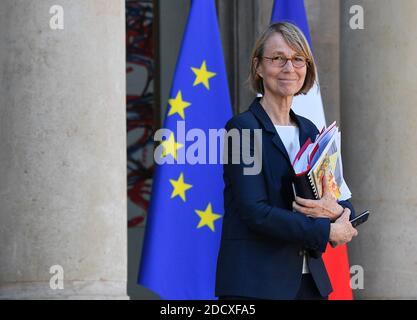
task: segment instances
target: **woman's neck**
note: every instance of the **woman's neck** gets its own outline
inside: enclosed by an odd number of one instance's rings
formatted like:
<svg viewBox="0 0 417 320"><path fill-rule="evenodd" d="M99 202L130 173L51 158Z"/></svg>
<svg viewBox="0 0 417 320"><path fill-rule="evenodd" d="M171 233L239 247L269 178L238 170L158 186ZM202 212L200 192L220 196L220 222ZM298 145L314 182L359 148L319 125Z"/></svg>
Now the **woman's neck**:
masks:
<svg viewBox="0 0 417 320"><path fill-rule="evenodd" d="M294 123L291 119L290 115L290 111L293 97L292 96L284 97L272 97L268 95L264 95L261 99L260 102L266 112L270 118L274 125L284 125L282 126L294 125Z"/></svg>

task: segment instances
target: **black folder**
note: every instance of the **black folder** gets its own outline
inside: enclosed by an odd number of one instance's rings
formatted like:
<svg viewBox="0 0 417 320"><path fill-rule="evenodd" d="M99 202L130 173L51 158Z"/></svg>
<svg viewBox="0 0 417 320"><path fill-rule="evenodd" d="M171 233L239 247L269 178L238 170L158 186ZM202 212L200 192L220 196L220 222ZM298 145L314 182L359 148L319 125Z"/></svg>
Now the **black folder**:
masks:
<svg viewBox="0 0 417 320"><path fill-rule="evenodd" d="M311 175L312 171L305 173L301 175L295 175L293 182L294 197L297 196L307 199L317 200L319 197L314 181ZM307 252L310 257L315 258L320 258L323 254L317 250L308 249Z"/></svg>
<svg viewBox="0 0 417 320"><path fill-rule="evenodd" d="M296 175L293 182L294 182L293 186L295 195L306 199L310 199L315 200L319 199L319 195L315 185L314 180L312 176L312 170L301 175Z"/></svg>

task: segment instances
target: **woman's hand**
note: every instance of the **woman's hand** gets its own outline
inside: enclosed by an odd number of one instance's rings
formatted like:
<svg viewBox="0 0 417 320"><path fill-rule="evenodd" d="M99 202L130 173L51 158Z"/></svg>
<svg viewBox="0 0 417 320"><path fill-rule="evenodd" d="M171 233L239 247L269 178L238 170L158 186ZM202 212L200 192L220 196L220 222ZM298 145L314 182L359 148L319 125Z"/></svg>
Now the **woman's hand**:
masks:
<svg viewBox="0 0 417 320"><path fill-rule="evenodd" d="M350 214L350 210L347 208L345 208L341 217L337 219L335 223L331 223L329 239L330 244L333 248L340 245L350 242L352 238L358 235L358 231L354 228L349 221Z"/></svg>
<svg viewBox="0 0 417 320"><path fill-rule="evenodd" d="M293 208L297 211L306 215L317 218L321 217L328 218L332 221L334 221L340 217L343 212L343 207L339 205L337 201L334 197L329 187L328 178L329 180L329 174L326 169L323 179L323 195L321 199L317 200L311 200L298 197L295 198L295 202L293 202Z"/></svg>

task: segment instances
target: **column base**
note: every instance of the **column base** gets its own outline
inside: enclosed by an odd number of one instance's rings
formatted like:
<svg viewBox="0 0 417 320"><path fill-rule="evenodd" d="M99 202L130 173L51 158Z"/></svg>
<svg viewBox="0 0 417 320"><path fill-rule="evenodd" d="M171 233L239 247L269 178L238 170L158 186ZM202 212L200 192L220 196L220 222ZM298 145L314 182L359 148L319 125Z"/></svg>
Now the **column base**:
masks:
<svg viewBox="0 0 417 320"><path fill-rule="evenodd" d="M52 289L50 285L49 281L33 282L24 282L4 283L0 284L0 299L19 300L51 300L128 300L130 299L126 292L127 285L125 281L106 281L92 280L90 281L64 281L63 289Z"/></svg>

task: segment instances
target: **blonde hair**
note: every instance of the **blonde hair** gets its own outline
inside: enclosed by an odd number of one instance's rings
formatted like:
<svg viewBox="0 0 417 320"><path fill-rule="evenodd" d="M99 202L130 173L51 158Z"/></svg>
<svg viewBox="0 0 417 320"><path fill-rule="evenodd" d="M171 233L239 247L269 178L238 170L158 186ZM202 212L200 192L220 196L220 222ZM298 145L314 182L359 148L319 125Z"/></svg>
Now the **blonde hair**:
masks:
<svg viewBox="0 0 417 320"><path fill-rule="evenodd" d="M256 93L264 94L263 79L258 75L257 70L259 64L263 57L265 44L270 37L275 33L280 33L286 42L292 49L306 58L307 64L307 71L303 86L295 95L306 94L313 86L317 77L316 71L317 69L309 44L301 30L296 26L288 22L281 22L277 23L274 23L268 26L262 33L257 40L253 49L250 61L250 72L248 80L251 89Z"/></svg>

